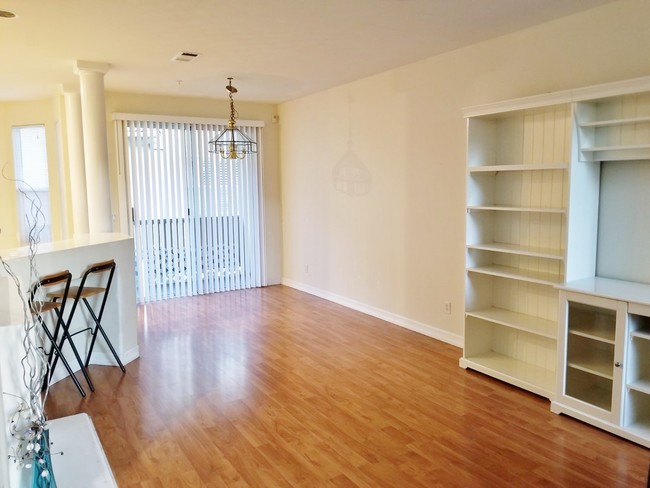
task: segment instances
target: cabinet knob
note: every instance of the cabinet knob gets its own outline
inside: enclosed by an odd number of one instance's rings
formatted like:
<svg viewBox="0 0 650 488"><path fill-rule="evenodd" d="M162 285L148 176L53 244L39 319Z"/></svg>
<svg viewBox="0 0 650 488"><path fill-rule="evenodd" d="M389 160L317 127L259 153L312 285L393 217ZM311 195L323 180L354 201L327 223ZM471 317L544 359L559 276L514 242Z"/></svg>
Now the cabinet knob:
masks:
<svg viewBox="0 0 650 488"><path fill-rule="evenodd" d="M618 362L618 361L614 363L615 367L621 367L621 362Z"/></svg>

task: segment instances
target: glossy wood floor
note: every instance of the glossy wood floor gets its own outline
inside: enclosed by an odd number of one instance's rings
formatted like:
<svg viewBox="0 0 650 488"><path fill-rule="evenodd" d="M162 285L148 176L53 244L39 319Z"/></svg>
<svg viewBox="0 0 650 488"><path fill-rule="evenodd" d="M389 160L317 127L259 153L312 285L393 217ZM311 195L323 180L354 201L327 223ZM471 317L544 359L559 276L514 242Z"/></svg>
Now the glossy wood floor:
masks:
<svg viewBox="0 0 650 488"><path fill-rule="evenodd" d="M84 411L91 415L120 487L401 487L645 487L650 451L573 419L551 413L546 400L458 366L460 349L286 287L274 287L160 302L139 308L141 358L127 365L126 376L116 367L90 367L97 390L82 401L69 378L53 386L47 407L51 419Z"/></svg>

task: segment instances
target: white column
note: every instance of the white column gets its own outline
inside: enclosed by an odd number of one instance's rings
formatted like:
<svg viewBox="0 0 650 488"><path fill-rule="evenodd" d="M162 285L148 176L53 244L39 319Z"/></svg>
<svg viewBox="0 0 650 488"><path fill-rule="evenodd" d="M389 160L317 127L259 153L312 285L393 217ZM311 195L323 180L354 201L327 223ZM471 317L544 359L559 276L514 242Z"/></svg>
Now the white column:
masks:
<svg viewBox="0 0 650 488"><path fill-rule="evenodd" d="M89 233L88 204L86 174L85 167L81 100L78 87L63 86L66 117L66 128L70 177L70 188L73 216L73 227L75 235Z"/></svg>
<svg viewBox="0 0 650 488"><path fill-rule="evenodd" d="M112 223L110 191L109 166L107 144L106 116L104 90L104 74L108 71L109 65L104 63L95 63L83 61L76 61L76 69L80 79L80 95L82 114L83 138L86 182L88 198L88 211L89 233L112 232Z"/></svg>

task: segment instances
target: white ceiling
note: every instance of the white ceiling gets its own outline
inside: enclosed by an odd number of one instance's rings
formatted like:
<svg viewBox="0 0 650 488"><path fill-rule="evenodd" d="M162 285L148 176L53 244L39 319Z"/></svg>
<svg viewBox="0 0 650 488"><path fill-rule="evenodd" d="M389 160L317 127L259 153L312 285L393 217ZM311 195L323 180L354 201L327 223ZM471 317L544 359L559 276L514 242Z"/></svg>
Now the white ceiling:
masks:
<svg viewBox="0 0 650 488"><path fill-rule="evenodd" d="M0 19L0 100L34 99L50 96L63 84L76 83L73 67L76 60L109 63L111 67L104 80L107 90L224 98L226 78L232 75L239 90L238 99L274 102L286 101L458 48L607 3L611 0L96 0L0 0L0 9L15 12L15 19ZM171 58L180 51L196 52L202 55L190 63L172 62Z"/></svg>

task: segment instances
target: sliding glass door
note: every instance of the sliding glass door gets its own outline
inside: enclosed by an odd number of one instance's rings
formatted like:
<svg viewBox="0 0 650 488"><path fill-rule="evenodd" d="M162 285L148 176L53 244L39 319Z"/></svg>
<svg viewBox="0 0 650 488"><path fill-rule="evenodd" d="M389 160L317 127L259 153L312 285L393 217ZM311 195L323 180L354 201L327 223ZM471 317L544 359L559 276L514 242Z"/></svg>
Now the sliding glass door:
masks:
<svg viewBox="0 0 650 488"><path fill-rule="evenodd" d="M118 120L123 150L128 167L132 209L132 227L135 244L138 303L170 298L262 286L262 271L259 161L255 153L241 160L224 160L208 150L208 141L214 138L224 126L183 122L139 120ZM240 126L240 130L259 143L261 128Z"/></svg>

